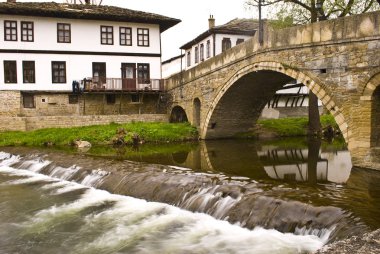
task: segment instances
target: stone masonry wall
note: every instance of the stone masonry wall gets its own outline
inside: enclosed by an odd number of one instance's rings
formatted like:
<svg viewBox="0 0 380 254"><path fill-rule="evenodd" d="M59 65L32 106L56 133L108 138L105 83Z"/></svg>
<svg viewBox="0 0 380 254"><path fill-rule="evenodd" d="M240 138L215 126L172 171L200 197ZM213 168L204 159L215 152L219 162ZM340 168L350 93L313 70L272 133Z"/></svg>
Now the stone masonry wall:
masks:
<svg viewBox="0 0 380 254"><path fill-rule="evenodd" d="M118 123L139 122L168 122L168 118L166 114L145 114L137 115L134 114L130 115L103 115L81 116L51 116L29 117L1 117L0 126L0 131L6 131L10 130L15 131L22 131L39 129L44 128L59 128L80 126L99 125L108 124L112 122Z"/></svg>
<svg viewBox="0 0 380 254"><path fill-rule="evenodd" d="M74 95L67 93L35 93L34 98L35 108L25 108L19 105L18 106L21 116L31 117L36 116L65 116L72 115L112 115L145 114L166 113L166 107L159 102L159 94L146 94L140 93L140 102L132 102L131 94L122 94L120 93L111 95L109 96L114 96L116 102L112 103L107 102L107 94L84 94ZM69 103L69 96L77 96L78 101L74 103Z"/></svg>
<svg viewBox="0 0 380 254"><path fill-rule="evenodd" d="M0 117L5 116L9 117L10 116L18 116L20 113L21 98L20 93L19 91L0 91Z"/></svg>

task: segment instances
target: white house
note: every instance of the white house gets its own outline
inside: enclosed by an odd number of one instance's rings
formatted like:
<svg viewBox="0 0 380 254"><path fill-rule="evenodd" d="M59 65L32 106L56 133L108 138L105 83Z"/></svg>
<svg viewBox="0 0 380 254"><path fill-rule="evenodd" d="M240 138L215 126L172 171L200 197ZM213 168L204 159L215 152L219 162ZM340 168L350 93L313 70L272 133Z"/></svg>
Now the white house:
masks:
<svg viewBox="0 0 380 254"><path fill-rule="evenodd" d="M160 15L111 6L102 6L87 4L67 4L51 2L42 3L32 2L18 2L9 0L0 4L0 91L20 91L22 100L22 107L27 108L36 108L41 101L36 101L35 95L45 91L51 94L67 93L73 91L78 92L78 88L83 92L112 92L107 98L107 103L115 100L114 96L121 92L152 91L163 91L163 85L161 73L161 33L180 22L180 20ZM86 78L87 82L75 82Z"/></svg>
<svg viewBox="0 0 380 254"><path fill-rule="evenodd" d="M208 59L217 55L232 47L237 45L252 37L258 29L258 21L253 19L234 19L225 24L219 26L215 26L215 20L212 14L208 20L209 29L199 35L179 48L184 51L184 54L172 58L162 62L163 72L163 77L166 78L183 70L189 69Z"/></svg>
<svg viewBox="0 0 380 254"><path fill-rule="evenodd" d="M221 53L228 49L237 45L252 37L258 29L258 21L251 19L234 19L223 25L215 26L215 18L211 15L209 19L209 29L179 48L185 50L185 70L193 67L204 61Z"/></svg>

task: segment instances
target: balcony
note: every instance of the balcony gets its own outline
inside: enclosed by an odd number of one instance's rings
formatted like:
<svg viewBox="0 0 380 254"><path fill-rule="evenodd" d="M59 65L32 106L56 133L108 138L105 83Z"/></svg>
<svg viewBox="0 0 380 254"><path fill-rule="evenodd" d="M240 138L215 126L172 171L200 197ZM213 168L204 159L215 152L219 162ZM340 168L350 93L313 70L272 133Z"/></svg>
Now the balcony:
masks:
<svg viewBox="0 0 380 254"><path fill-rule="evenodd" d="M139 79L117 78L103 78L96 77L92 78L88 78L83 80L83 85L81 85L81 89L85 92L113 92L117 91L134 92L143 91L160 92L164 91L164 80L160 79Z"/></svg>

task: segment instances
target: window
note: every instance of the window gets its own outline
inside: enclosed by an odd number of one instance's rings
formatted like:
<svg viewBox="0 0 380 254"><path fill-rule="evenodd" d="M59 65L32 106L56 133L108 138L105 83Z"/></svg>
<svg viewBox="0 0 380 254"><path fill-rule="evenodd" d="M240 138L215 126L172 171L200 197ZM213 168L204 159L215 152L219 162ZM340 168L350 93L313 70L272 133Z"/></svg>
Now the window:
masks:
<svg viewBox="0 0 380 254"><path fill-rule="evenodd" d="M52 83L66 83L66 62L60 61L53 61L52 64Z"/></svg>
<svg viewBox="0 0 380 254"><path fill-rule="evenodd" d="M241 38L237 39L236 44L236 45L240 44L244 42L244 39Z"/></svg>
<svg viewBox="0 0 380 254"><path fill-rule="evenodd" d="M4 61L4 82L7 83L17 83L17 70L16 61Z"/></svg>
<svg viewBox="0 0 380 254"><path fill-rule="evenodd" d="M69 94L71 95L68 95L69 104L78 104L79 100L79 99L78 95L73 94Z"/></svg>
<svg viewBox="0 0 380 254"><path fill-rule="evenodd" d="M230 38L223 38L222 43L222 52L223 52L231 48L231 42Z"/></svg>
<svg viewBox="0 0 380 254"><path fill-rule="evenodd" d="M206 46L206 57L209 58L210 56L210 40L208 40Z"/></svg>
<svg viewBox="0 0 380 254"><path fill-rule="evenodd" d="M115 104L116 100L116 98L115 94L107 94L106 97L107 104Z"/></svg>
<svg viewBox="0 0 380 254"><path fill-rule="evenodd" d="M32 42L34 41L34 23L32 22L23 22L25 21L21 22L21 41Z"/></svg>
<svg viewBox="0 0 380 254"><path fill-rule="evenodd" d="M23 61L23 83L35 83L35 62L33 61Z"/></svg>
<svg viewBox="0 0 380 254"><path fill-rule="evenodd" d="M187 66L190 67L191 65L191 52L188 52L187 55Z"/></svg>
<svg viewBox="0 0 380 254"><path fill-rule="evenodd" d="M204 61L204 44L201 44L200 47L200 61Z"/></svg>
<svg viewBox="0 0 380 254"><path fill-rule="evenodd" d="M104 45L113 45L113 27L111 26L101 26L101 44Z"/></svg>
<svg viewBox="0 0 380 254"><path fill-rule="evenodd" d="M139 94L131 94L131 102L134 103L139 103L140 102L140 98Z"/></svg>
<svg viewBox="0 0 380 254"><path fill-rule="evenodd" d="M195 63L198 63L199 57L199 53L198 46L196 46L195 49L194 59Z"/></svg>
<svg viewBox="0 0 380 254"><path fill-rule="evenodd" d="M138 64L137 67L137 71L139 83L150 83L150 71L149 64Z"/></svg>
<svg viewBox="0 0 380 254"><path fill-rule="evenodd" d="M60 43L71 43L71 25L66 23L58 23L57 26L57 42Z"/></svg>
<svg viewBox="0 0 380 254"><path fill-rule="evenodd" d="M17 41L17 21L4 21L4 40L7 41Z"/></svg>
<svg viewBox="0 0 380 254"><path fill-rule="evenodd" d="M142 28L138 28L137 31L138 46L143 46L148 47L149 45L149 29Z"/></svg>
<svg viewBox="0 0 380 254"><path fill-rule="evenodd" d="M132 29L128 27L120 27L120 45L128 46L132 46Z"/></svg>
<svg viewBox="0 0 380 254"><path fill-rule="evenodd" d="M32 94L24 94L22 95L23 99L23 107L26 108L35 108L34 95Z"/></svg>

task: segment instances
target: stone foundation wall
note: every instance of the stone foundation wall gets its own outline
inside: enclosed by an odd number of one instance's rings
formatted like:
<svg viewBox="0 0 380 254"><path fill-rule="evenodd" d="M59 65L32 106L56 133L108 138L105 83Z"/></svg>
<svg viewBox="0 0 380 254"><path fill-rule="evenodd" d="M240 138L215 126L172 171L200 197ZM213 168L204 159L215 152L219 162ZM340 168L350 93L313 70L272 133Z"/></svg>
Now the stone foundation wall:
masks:
<svg viewBox="0 0 380 254"><path fill-rule="evenodd" d="M99 125L108 124L112 122L119 123L126 123L134 121L137 122L139 121L144 122L168 122L168 118L166 114L134 114L130 115L103 115L81 116L50 116L28 117L0 117L0 131L22 131L39 129L46 128L59 128L80 126Z"/></svg>
<svg viewBox="0 0 380 254"><path fill-rule="evenodd" d="M0 91L0 116L6 116L11 117L18 116L20 113L21 98L20 93L19 91Z"/></svg>
<svg viewBox="0 0 380 254"><path fill-rule="evenodd" d="M119 115L142 114L162 114L166 113L166 106L159 102L159 94L139 94L140 102L132 102L132 94L83 94L75 95L67 93L34 93L34 108L26 108L19 104L17 105L20 112L20 116L30 117L41 116L61 116L84 115ZM70 97L77 100L69 100ZM9 108L8 105L3 108ZM21 99L22 101L22 92L21 94Z"/></svg>

